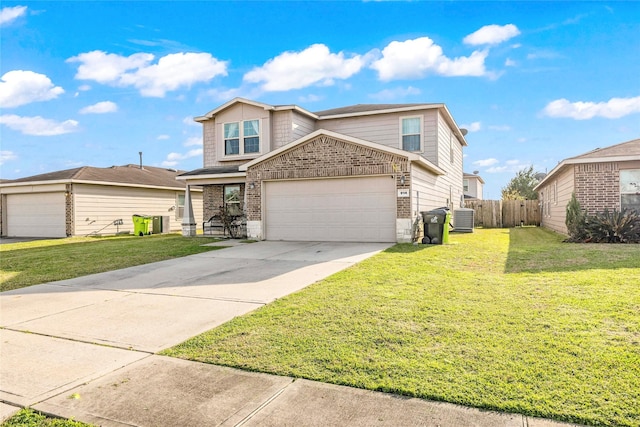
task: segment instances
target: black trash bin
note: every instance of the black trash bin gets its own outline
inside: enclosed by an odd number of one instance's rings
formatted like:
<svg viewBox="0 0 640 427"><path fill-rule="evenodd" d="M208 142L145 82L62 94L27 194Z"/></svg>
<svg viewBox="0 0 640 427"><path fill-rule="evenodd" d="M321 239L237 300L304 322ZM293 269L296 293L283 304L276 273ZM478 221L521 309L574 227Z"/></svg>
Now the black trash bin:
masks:
<svg viewBox="0 0 640 427"><path fill-rule="evenodd" d="M422 244L439 244L448 243L449 239L449 232L450 212L447 206L429 211L421 212L423 218L424 232L424 236L422 240Z"/></svg>

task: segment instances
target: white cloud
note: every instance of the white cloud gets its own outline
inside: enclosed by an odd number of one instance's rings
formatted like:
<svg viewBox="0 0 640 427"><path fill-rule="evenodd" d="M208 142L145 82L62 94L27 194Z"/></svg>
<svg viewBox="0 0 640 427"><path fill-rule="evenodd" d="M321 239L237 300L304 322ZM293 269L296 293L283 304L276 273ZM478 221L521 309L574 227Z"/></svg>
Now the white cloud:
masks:
<svg viewBox="0 0 640 427"><path fill-rule="evenodd" d="M402 42L394 41L388 44L382 51L382 57L372 63L371 68L377 71L380 80L385 81L400 79L411 79L422 78L428 73L446 76L482 76L487 74L484 63L489 50L474 51L469 57L460 57L451 59L444 55L442 48L427 37L423 37Z"/></svg>
<svg viewBox="0 0 640 427"><path fill-rule="evenodd" d="M469 124L466 124L460 125L460 129L461 128L467 129L470 132L476 132L480 130L481 130L482 127L481 122L477 121L478 122L473 122Z"/></svg>
<svg viewBox="0 0 640 427"><path fill-rule="evenodd" d="M298 97L300 103L310 103L317 102L323 99L324 99L324 97L317 95L312 94L308 94L308 95Z"/></svg>
<svg viewBox="0 0 640 427"><path fill-rule="evenodd" d="M640 96L631 98L612 98L606 102L571 102L566 99L559 99L551 102L544 108L543 113L550 117L572 118L576 120L585 120L598 117L613 119L640 112Z"/></svg>
<svg viewBox="0 0 640 427"><path fill-rule="evenodd" d="M202 125L198 122L196 122L192 116L186 116L182 121L183 124L190 126L200 127Z"/></svg>
<svg viewBox="0 0 640 427"><path fill-rule="evenodd" d="M478 160L471 163L476 166L483 167L491 166L500 162L497 159L493 158L487 158L489 159Z"/></svg>
<svg viewBox="0 0 640 427"><path fill-rule="evenodd" d="M157 140L166 140L170 139L170 136L165 134L161 134L163 135L158 135Z"/></svg>
<svg viewBox="0 0 640 427"><path fill-rule="evenodd" d="M369 95L370 98L381 100L390 100L412 96L421 94L421 90L417 88L410 86L406 88L402 87L391 89L386 89L376 93Z"/></svg>
<svg viewBox="0 0 640 427"><path fill-rule="evenodd" d="M118 107L116 103L109 101L103 101L83 108L80 110L80 114L102 114L116 112L118 111Z"/></svg>
<svg viewBox="0 0 640 427"><path fill-rule="evenodd" d="M299 52L285 52L267 61L263 66L255 68L244 75L244 81L251 83L262 83L261 88L266 91L284 91L303 88L316 84L327 86L334 85L334 79L346 79L359 72L365 64L365 58L359 55L355 55L350 58L345 58L344 52L336 53L331 53L328 47L323 44L315 44Z"/></svg>
<svg viewBox="0 0 640 427"><path fill-rule="evenodd" d="M519 28L512 24L508 24L503 26L492 24L494 25L488 25L481 28L475 32L465 37L462 41L466 44L473 45L489 45L498 44L508 40L520 34Z"/></svg>
<svg viewBox="0 0 640 427"><path fill-rule="evenodd" d="M4 108L20 106L34 102L51 100L64 93L64 89L58 86L54 86L50 79L45 75L30 71L18 70L14 70L6 73L2 76L0 83L0 107Z"/></svg>
<svg viewBox="0 0 640 427"><path fill-rule="evenodd" d="M5 25L26 14L27 6L16 6L14 7L5 7L0 10L0 25Z"/></svg>
<svg viewBox="0 0 640 427"><path fill-rule="evenodd" d="M166 92L176 90L182 87L189 87L194 83L207 82L219 75L227 76L227 62L218 60L207 53L182 53L170 54L160 58L156 64L152 64L155 55L144 53L137 53L127 57L100 51L91 51L68 59L67 62L80 62L75 78L81 80L93 80L99 83L123 87L132 86L138 89L143 96L152 97L164 97Z"/></svg>
<svg viewBox="0 0 640 427"><path fill-rule="evenodd" d="M0 118L0 124L3 124L13 130L19 131L25 135L42 136L51 136L64 134L74 132L78 130L78 122L74 120L67 120L63 122L59 122L52 120L43 118L39 116L31 117L25 117L14 115L2 115Z"/></svg>
<svg viewBox="0 0 640 427"><path fill-rule="evenodd" d="M182 160L188 159L194 157L200 156L204 153L202 148L197 148L199 149L194 149L190 150L186 153L180 153L172 152L168 154L166 160L161 163L162 166L167 167L171 167L175 166Z"/></svg>
<svg viewBox="0 0 640 427"><path fill-rule="evenodd" d="M17 155L13 152L11 151L3 150L1 151L0 152L0 166L8 161L11 161L17 159Z"/></svg>
<svg viewBox="0 0 640 427"><path fill-rule="evenodd" d="M489 168L484 171L487 173L501 173L505 172L516 173L527 168L532 164L515 159L511 159L506 161L504 165L500 166L496 166Z"/></svg>
<svg viewBox="0 0 640 427"><path fill-rule="evenodd" d="M517 66L517 62L516 61L509 58L507 58L504 65L508 67L513 67Z"/></svg>
<svg viewBox="0 0 640 427"><path fill-rule="evenodd" d="M202 137L189 137L183 144L183 146L187 147L192 146L202 146L203 144L203 142Z"/></svg>

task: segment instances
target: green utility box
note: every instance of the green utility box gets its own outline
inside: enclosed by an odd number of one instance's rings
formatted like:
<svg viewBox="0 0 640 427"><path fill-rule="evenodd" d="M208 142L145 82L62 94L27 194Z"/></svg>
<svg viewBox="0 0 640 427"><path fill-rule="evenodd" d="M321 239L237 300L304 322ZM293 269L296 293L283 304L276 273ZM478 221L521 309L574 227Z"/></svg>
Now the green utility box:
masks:
<svg viewBox="0 0 640 427"><path fill-rule="evenodd" d="M449 225L451 218L451 214L448 208L440 208L425 212L421 212L423 218L424 232L424 238L422 239L422 243L429 244L449 244Z"/></svg>
<svg viewBox="0 0 640 427"><path fill-rule="evenodd" d="M151 234L151 225L153 221L153 217L150 216L140 215L136 215L138 214L132 216L134 227L134 235L139 236L147 235Z"/></svg>

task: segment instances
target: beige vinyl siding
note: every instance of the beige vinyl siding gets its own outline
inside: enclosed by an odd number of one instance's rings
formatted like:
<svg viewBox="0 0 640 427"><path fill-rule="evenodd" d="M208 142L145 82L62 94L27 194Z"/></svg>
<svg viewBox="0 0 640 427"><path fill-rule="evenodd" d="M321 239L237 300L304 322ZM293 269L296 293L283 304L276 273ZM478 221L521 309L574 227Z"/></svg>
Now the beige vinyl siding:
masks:
<svg viewBox="0 0 640 427"><path fill-rule="evenodd" d="M407 117L423 116L422 141L423 151L422 156L435 163L437 151L435 147L437 130L438 115L437 110L419 110L401 113L379 114L366 116L335 119L319 120L316 125L316 129L325 129L398 149L401 149L400 118Z"/></svg>
<svg viewBox="0 0 640 427"><path fill-rule="evenodd" d="M208 153L204 155L211 163L206 165L207 167L220 166L226 166L245 163L271 150L271 133L270 112L256 106L239 103L217 114L215 118L215 127L210 136L205 132L207 139L205 142L205 151L213 149L215 153L213 154ZM224 156L224 124L232 122L241 122L247 120L256 120L260 120L260 146L261 152L248 155L234 156Z"/></svg>
<svg viewBox="0 0 640 427"><path fill-rule="evenodd" d="M118 231L123 232L133 232L132 215L170 216L170 231L175 232L180 232L182 219L176 219L176 210L171 208L177 204L177 194L184 194L183 190L170 190L124 187L103 185L73 184L73 195L75 218L75 235L88 235L93 233L106 234L114 234ZM203 220L203 213L202 192L191 190L192 202L196 224L201 224ZM118 219L123 219L123 225L117 227L112 223Z"/></svg>
<svg viewBox="0 0 640 427"><path fill-rule="evenodd" d="M316 129L316 121L312 118L302 114L296 111L293 111L292 138L294 138L290 141L294 141L307 135L315 131Z"/></svg>
<svg viewBox="0 0 640 427"><path fill-rule="evenodd" d="M447 173L439 177L437 184L439 193L446 195L445 199L446 205L452 210L461 207L461 198L463 195L463 151L462 146L451 130L444 117L438 114L438 161L437 165ZM451 160L451 150L453 147L453 163Z"/></svg>
<svg viewBox="0 0 640 427"><path fill-rule="evenodd" d="M540 202L543 206L542 213L542 226L563 234L567 234L567 230L565 222L566 216L566 207L571 198L571 195L574 190L574 167L572 166L557 175L555 179L549 181L547 185L540 189L539 194Z"/></svg>
<svg viewBox="0 0 640 427"><path fill-rule="evenodd" d="M311 118L300 113L294 110L286 110L282 111L277 111L272 113L273 130L273 134L271 150L272 151L301 138L311 133L315 130L315 121Z"/></svg>
<svg viewBox="0 0 640 427"><path fill-rule="evenodd" d="M448 189L438 183L442 181L442 176L435 175L413 164L411 171L411 207L412 218L415 218L421 211L426 211L445 206L449 194Z"/></svg>

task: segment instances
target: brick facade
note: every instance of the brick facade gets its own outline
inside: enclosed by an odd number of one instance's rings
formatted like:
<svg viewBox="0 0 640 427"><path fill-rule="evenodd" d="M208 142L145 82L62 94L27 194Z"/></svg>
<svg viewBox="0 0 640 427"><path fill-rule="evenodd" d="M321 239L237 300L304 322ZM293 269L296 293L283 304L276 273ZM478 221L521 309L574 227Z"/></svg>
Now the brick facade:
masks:
<svg viewBox="0 0 640 427"><path fill-rule="evenodd" d="M576 198L580 203L582 208L590 214L601 212L606 208L610 210L620 210L620 175L618 162L610 162L608 163L597 163L579 164L574 166L575 190Z"/></svg>
<svg viewBox="0 0 640 427"><path fill-rule="evenodd" d="M224 204L224 185L239 185L237 184L217 184L215 185L205 185L203 188L203 219L206 221L213 216L220 213L220 209ZM242 201L244 198L245 184L240 184L240 197Z"/></svg>
<svg viewBox="0 0 640 427"><path fill-rule="evenodd" d="M262 221L262 197L261 193L262 181L269 180L323 178L358 176L396 175L396 188L401 189L409 189L410 173L408 158L403 156L397 155L325 136L320 136L293 149L251 167L247 171L246 181L248 185L246 191L247 217L249 221ZM411 198L397 198L397 218L411 218ZM401 185L401 176L405 176L405 184Z"/></svg>

